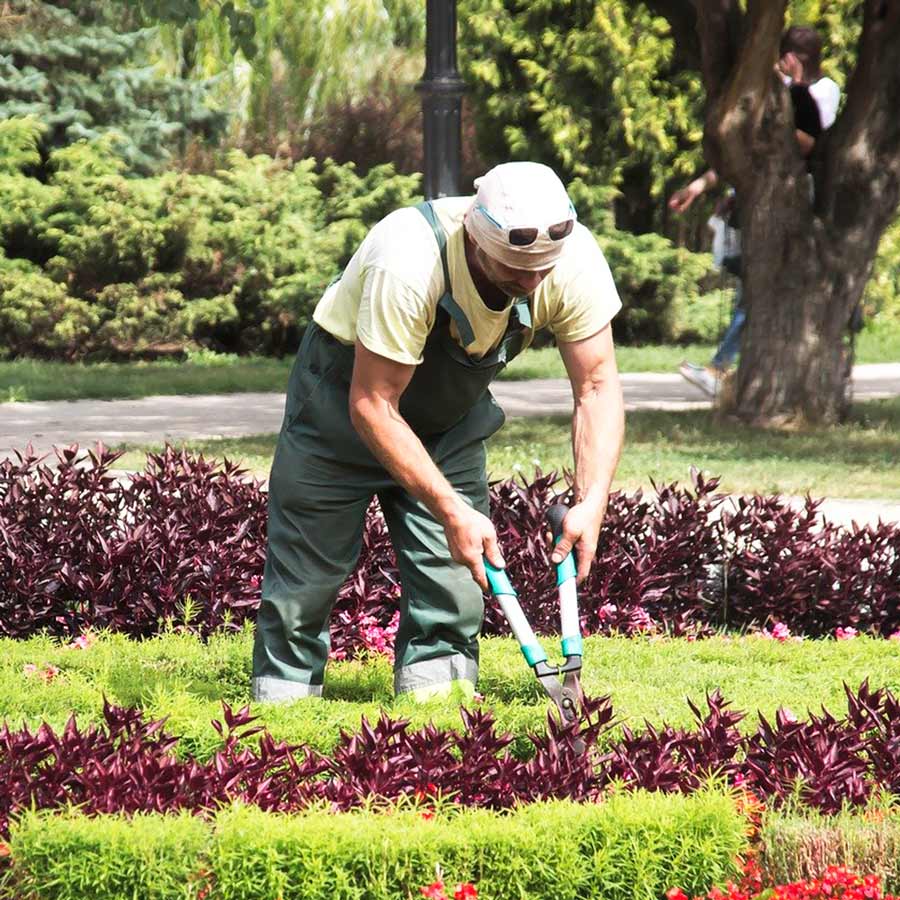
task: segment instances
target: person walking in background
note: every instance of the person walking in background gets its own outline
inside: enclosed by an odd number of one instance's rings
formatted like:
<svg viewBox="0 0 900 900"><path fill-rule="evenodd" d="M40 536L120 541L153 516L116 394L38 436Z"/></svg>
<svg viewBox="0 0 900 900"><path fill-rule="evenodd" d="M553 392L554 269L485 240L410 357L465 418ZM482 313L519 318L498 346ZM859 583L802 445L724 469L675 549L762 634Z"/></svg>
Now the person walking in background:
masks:
<svg viewBox="0 0 900 900"><path fill-rule="evenodd" d="M792 26L783 35L780 46L780 56L776 69L789 87L794 111L796 140L804 157L810 156L820 135L835 122L840 101L840 88L832 79L821 75L822 38L814 28L803 26ZM742 302L739 201L732 192L718 204L710 225L724 232L725 251L717 263L738 277L731 319L713 358L704 366L686 361L678 368L683 377L713 398L717 395L720 382L733 365L740 351L740 341L746 319L746 312ZM695 200L718 184L718 174L710 169L671 196L669 208L679 215L689 209Z"/></svg>

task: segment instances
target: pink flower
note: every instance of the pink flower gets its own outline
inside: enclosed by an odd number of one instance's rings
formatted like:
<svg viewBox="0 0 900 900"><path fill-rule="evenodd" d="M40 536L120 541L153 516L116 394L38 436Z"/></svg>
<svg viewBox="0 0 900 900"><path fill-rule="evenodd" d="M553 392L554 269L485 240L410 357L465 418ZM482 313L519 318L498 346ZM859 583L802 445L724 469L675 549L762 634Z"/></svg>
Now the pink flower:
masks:
<svg viewBox="0 0 900 900"><path fill-rule="evenodd" d="M32 663L28 663L23 666L23 672L26 676L30 676L38 672L38 666Z"/></svg>
<svg viewBox="0 0 900 900"><path fill-rule="evenodd" d="M618 610L617 606L611 603L607 603L599 608L598 614L601 621L614 615Z"/></svg>
<svg viewBox="0 0 900 900"><path fill-rule="evenodd" d="M758 634L763 638L775 640L782 643L792 636L789 629L784 623L776 623L770 632L768 629L764 629Z"/></svg>
<svg viewBox="0 0 900 900"><path fill-rule="evenodd" d="M772 637L779 642L785 642L789 636L790 638L790 629L783 623L777 623L773 626L772 633Z"/></svg>
<svg viewBox="0 0 900 900"><path fill-rule="evenodd" d="M87 632L75 638L68 646L71 649L86 650L96 642L96 637L89 632Z"/></svg>
<svg viewBox="0 0 900 900"><path fill-rule="evenodd" d="M889 636L889 640L896 641L900 641L900 630L894 632Z"/></svg>
<svg viewBox="0 0 900 900"><path fill-rule="evenodd" d="M836 640L849 640L857 637L859 633L855 628L849 626L845 628L841 627L836 628L835 633Z"/></svg>
<svg viewBox="0 0 900 900"><path fill-rule="evenodd" d="M60 673L60 669L54 665L48 665L41 673L41 677L48 683L52 682Z"/></svg>

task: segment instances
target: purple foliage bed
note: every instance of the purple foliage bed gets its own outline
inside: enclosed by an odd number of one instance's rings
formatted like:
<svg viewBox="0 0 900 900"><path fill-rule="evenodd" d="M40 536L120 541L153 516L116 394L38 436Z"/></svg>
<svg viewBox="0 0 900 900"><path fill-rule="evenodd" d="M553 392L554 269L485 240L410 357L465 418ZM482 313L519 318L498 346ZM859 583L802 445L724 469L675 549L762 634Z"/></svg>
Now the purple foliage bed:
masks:
<svg viewBox="0 0 900 900"><path fill-rule="evenodd" d="M29 452L0 462L0 636L24 637L41 631L70 638L88 628L108 628L137 637L155 634L167 618L181 622L187 596L198 612L190 624L202 635L252 619L258 603L265 550L265 492L235 464L220 465L170 448L148 458L145 471L124 482L110 474L118 455L101 448L87 454L73 447L59 450L54 467ZM846 529L824 522L811 498L799 511L777 496L745 497L735 509L719 509L718 481L695 476L692 486L662 486L654 495L613 493L591 576L580 591L585 633L655 631L700 635L722 628L786 626L793 633L817 638L847 627L886 637L900 630L900 528L892 524ZM556 499L570 500L571 490L556 475L537 472L533 481L500 481L491 487L492 513L511 577L526 612L539 634L559 630L555 585L542 535L544 509ZM342 588L332 621L333 645L338 657L389 643L399 590L397 570L383 519L373 503L357 568ZM488 603L484 633L507 634L501 612Z"/></svg>
<svg viewBox="0 0 900 900"><path fill-rule="evenodd" d="M223 738L223 748L207 761L177 758L172 750L178 740L165 732L163 722L146 722L139 710L105 706L103 724L80 729L73 717L60 734L45 724L36 731L0 726L0 838L8 834L9 819L21 810L59 808L73 803L88 813L191 810L204 813L236 798L268 810L291 811L324 801L331 810L348 810L378 798L389 802L405 795L427 803L440 796L462 805L502 809L524 802L558 797L596 803L616 782L623 788L689 793L715 775L777 805L792 796L826 813L865 803L876 789L900 795L900 702L887 690L872 691L865 682L857 691L848 690L848 716L839 720L825 711L802 722L781 711L771 723L760 714L756 731L742 736L737 727L744 714L733 711L718 693L708 696L706 713L691 705L697 724L691 729L649 726L597 742L615 724L610 698L586 699L584 722L563 728L550 716L546 735L532 736L533 751L527 760L510 754L511 734L498 734L489 711L461 709L464 728L458 732L430 726L411 731L408 721L383 716L372 726L364 718L359 733L343 733L332 755L275 741L268 733L249 725L253 720L246 709L235 712L225 705L224 723L214 723ZM575 752L576 734L588 745L585 753ZM254 734L259 741L255 750L246 739Z"/></svg>

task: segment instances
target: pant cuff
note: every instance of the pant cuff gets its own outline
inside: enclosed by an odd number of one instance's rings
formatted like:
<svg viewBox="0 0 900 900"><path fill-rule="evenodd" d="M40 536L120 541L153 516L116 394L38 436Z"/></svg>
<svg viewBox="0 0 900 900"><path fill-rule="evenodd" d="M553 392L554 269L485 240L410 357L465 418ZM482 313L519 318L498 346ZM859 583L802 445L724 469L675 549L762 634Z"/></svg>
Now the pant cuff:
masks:
<svg viewBox="0 0 900 900"><path fill-rule="evenodd" d="M459 653L407 665L395 670L394 685L395 694L403 694L441 687L445 685L450 688L453 682L464 681L471 683L473 687L477 683L478 671L478 662Z"/></svg>
<svg viewBox="0 0 900 900"><path fill-rule="evenodd" d="M317 685L290 681L268 676L252 678L252 693L254 700L268 702L285 702L297 699L322 696L322 685Z"/></svg>

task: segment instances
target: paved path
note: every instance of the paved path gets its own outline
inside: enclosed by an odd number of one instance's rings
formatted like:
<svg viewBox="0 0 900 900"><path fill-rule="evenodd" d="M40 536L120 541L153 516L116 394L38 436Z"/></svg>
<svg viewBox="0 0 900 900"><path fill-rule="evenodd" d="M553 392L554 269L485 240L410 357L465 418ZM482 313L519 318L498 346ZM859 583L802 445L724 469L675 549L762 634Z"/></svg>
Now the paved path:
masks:
<svg viewBox="0 0 900 900"><path fill-rule="evenodd" d="M244 393L202 396L158 396L132 400L102 401L54 401L0 404L0 458L30 442L43 452L55 445L79 444L90 445L100 440L109 445L128 443L138 444L203 437L233 437L278 432L285 404L283 393ZM685 410L710 406L705 394L676 374L642 374L622 375L627 410L648 409ZM509 416L530 416L571 413L572 401L568 383L562 379L540 379L521 382L496 382L493 388L497 400ZM860 400L900 396L900 364L858 365L854 371L855 395Z"/></svg>
<svg viewBox="0 0 900 900"><path fill-rule="evenodd" d="M45 452L55 445L81 444L88 447L99 440L110 446L124 443L141 444L205 437L233 437L272 433L279 429L284 407L283 393L245 393L208 396L159 396L133 400L105 401L61 401L22 403L0 403L0 459L31 442L38 451ZM628 410L648 409L681 410L709 407L709 401L699 390L676 374L623 374L622 380ZM571 413L572 403L568 382L561 379L541 379L522 382L497 382L493 389L499 403L510 416L529 416ZM858 400L900 396L900 364L858 365L854 371L854 390ZM900 522L900 502L829 500L828 515L842 521L874 521L879 517Z"/></svg>

